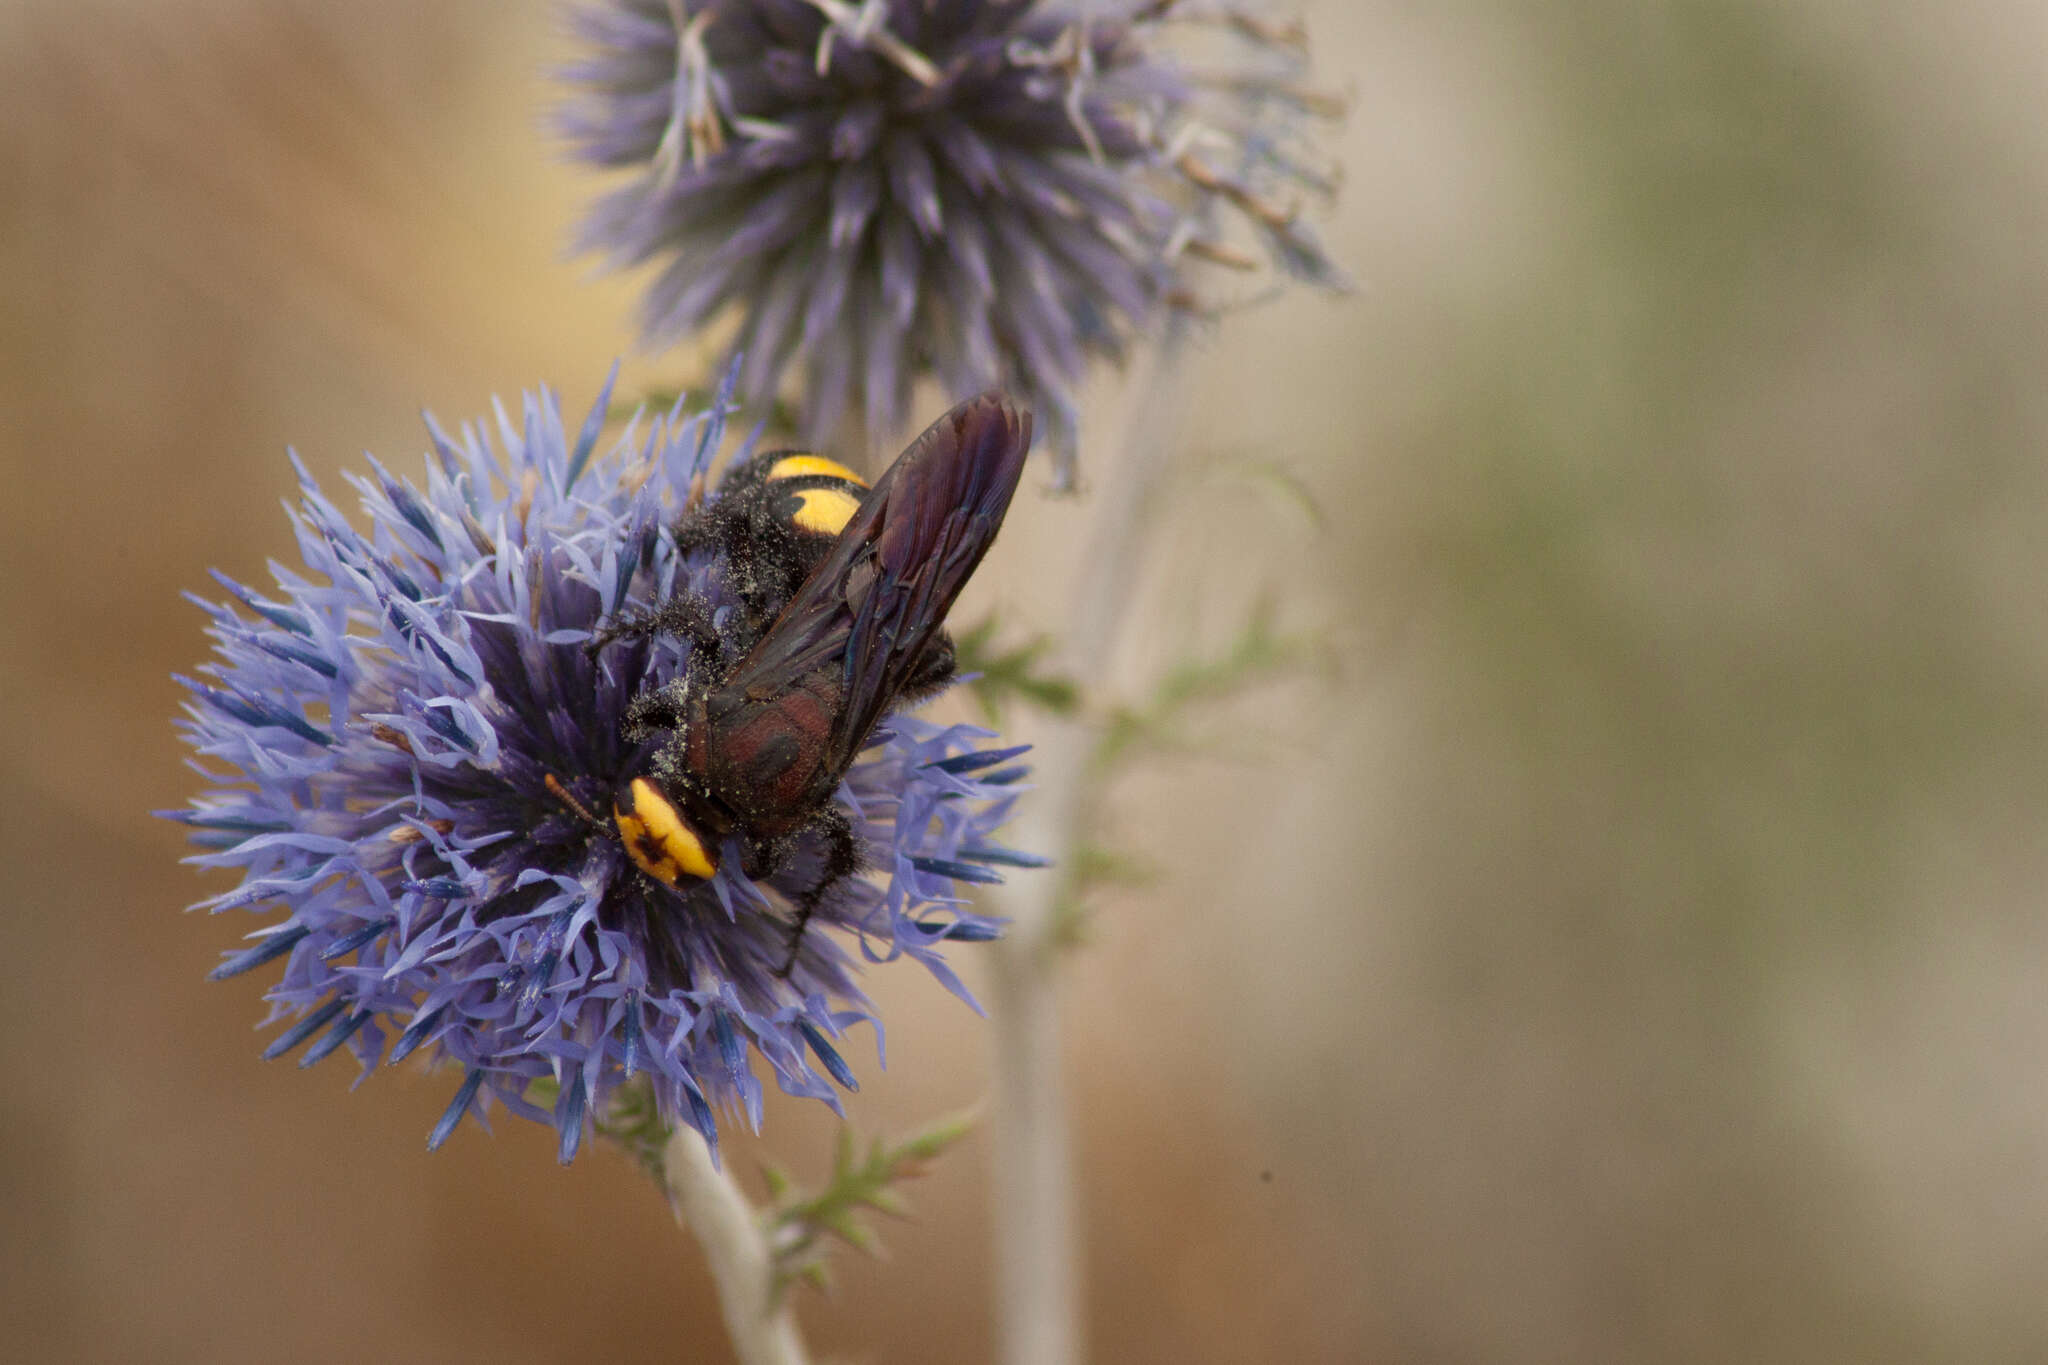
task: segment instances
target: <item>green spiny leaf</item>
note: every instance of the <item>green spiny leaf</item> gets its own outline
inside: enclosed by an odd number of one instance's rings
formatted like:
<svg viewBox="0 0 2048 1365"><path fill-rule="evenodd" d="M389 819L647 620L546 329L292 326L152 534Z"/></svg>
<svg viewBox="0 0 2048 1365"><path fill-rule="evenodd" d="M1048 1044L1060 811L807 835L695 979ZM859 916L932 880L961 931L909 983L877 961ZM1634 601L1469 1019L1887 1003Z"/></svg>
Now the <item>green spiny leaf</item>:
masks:
<svg viewBox="0 0 2048 1365"><path fill-rule="evenodd" d="M594 1121L595 1130L602 1136L616 1143L659 1184L664 1180L664 1151L672 1130L662 1119L647 1077L643 1074L616 1089Z"/></svg>
<svg viewBox="0 0 2048 1365"><path fill-rule="evenodd" d="M879 1138L869 1141L865 1153L850 1127L842 1126L836 1139L832 1173L828 1184L815 1194L800 1194L778 1171L770 1179L770 1203L763 1216L777 1293L796 1281L825 1287L825 1240L834 1237L868 1254L877 1254L880 1245L861 1213L867 1211L902 1217L908 1209L892 1186L922 1173L932 1160L972 1130L972 1114L947 1117L896 1145Z"/></svg>
<svg viewBox="0 0 2048 1365"><path fill-rule="evenodd" d="M1092 760L1099 775L1107 774L1140 751L1185 751L1197 746L1184 729L1190 714L1204 704L1227 699L1275 677L1298 669L1313 653L1307 638L1282 634L1275 630L1273 605L1263 600L1226 651L1212 658L1187 660L1169 669L1143 705L1114 707L1106 720Z"/></svg>
<svg viewBox="0 0 2048 1365"><path fill-rule="evenodd" d="M1005 651L994 644L997 620L992 614L957 636L954 645L959 672L977 675L969 685L990 724L1000 724L1002 705L1017 698L1055 714L1070 714L1078 708L1080 691L1071 679L1039 667L1039 660L1053 645L1047 637L1039 636Z"/></svg>
<svg viewBox="0 0 2048 1365"><path fill-rule="evenodd" d="M1280 461L1252 456L1239 456L1218 461L1213 472L1219 476L1235 476L1274 493L1300 511L1318 532L1325 530L1326 522L1314 492L1295 470Z"/></svg>
<svg viewBox="0 0 2048 1365"><path fill-rule="evenodd" d="M1140 856L1101 844L1085 844L1077 847L1069 858L1069 884L1074 890L1083 891L1098 886L1141 886L1156 880L1160 874L1156 864Z"/></svg>
<svg viewBox="0 0 2048 1365"><path fill-rule="evenodd" d="M939 1120L903 1142L897 1149L900 1160L930 1161L970 1134L978 1121L978 1115L969 1109Z"/></svg>
<svg viewBox="0 0 2048 1365"><path fill-rule="evenodd" d="M1089 893L1105 887L1135 887L1151 884L1161 875L1156 864L1140 856L1099 844L1079 845L1067 858L1065 876L1053 902L1050 942L1058 949L1078 948L1086 944L1091 914L1088 901Z"/></svg>
<svg viewBox="0 0 2048 1365"><path fill-rule="evenodd" d="M1213 750L1220 741L1199 736L1191 726L1205 706L1233 698L1301 668L1319 655L1310 637L1282 634L1276 627L1273 602L1263 599L1228 646L1216 656L1187 660L1166 671L1144 702L1111 708L1098 723L1080 828L1098 828L1102 786L1133 758L1146 754ZM1054 905L1050 941L1058 949L1074 948L1085 942L1090 916L1089 893L1106 886L1140 884L1156 877L1157 870L1143 860L1099 844L1081 846L1068 856Z"/></svg>

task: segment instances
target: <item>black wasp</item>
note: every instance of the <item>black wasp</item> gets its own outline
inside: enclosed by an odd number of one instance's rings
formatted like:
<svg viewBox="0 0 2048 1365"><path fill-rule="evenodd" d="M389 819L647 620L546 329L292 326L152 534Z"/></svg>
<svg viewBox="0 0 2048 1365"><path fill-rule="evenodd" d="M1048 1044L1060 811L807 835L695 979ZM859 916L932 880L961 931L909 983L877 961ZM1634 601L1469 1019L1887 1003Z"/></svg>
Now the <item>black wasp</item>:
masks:
<svg viewBox="0 0 2048 1365"><path fill-rule="evenodd" d="M998 533L1030 446L1031 418L993 392L955 406L915 440L870 489L849 469L816 455L782 452L756 457L728 474L712 504L687 515L675 530L682 549L717 548L727 559L742 621L719 633L703 600L685 593L598 633L592 650L618 638L668 631L692 640L692 652L681 676L632 699L625 716L627 742L658 747L615 797L612 822L634 864L668 885L714 876L725 836L738 836L749 877L771 873L807 833L823 837L827 854L819 881L797 899L783 976L792 969L807 921L830 888L862 866L857 841L833 794L884 713L947 682L954 657L942 620Z"/></svg>

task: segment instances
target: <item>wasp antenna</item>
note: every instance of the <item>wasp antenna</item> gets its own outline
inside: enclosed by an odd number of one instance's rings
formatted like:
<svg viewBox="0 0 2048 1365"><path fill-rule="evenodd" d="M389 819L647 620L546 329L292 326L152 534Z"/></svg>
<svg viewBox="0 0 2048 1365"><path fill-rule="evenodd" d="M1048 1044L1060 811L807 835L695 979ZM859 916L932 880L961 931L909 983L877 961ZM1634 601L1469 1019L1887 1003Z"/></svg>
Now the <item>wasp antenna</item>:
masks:
<svg viewBox="0 0 2048 1365"><path fill-rule="evenodd" d="M605 822L601 821L560 782L554 774L550 773L545 776L544 781L549 792L574 813L590 825L599 828L606 828Z"/></svg>

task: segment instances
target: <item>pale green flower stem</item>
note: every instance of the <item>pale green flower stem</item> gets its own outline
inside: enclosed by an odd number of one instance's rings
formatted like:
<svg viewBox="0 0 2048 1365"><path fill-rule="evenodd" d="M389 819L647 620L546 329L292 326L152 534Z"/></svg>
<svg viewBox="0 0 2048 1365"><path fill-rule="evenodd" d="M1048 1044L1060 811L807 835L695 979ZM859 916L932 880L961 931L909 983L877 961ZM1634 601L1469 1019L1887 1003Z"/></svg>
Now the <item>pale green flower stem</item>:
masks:
<svg viewBox="0 0 2048 1365"><path fill-rule="evenodd" d="M1076 1183L1061 1058L1059 872L1014 877L986 897L993 910L1011 921L992 953L991 998L995 1100L993 1115L997 1359L1001 1365L1078 1365L1083 1360ZM1171 462L1185 319L1170 320L1153 360L1152 373L1128 416L1123 443L1090 464L1100 472L1100 505L1068 614L1058 662L1080 686L1085 708L1107 681L1114 644L1129 606L1158 488ZM1067 867L1084 831L1079 828L1098 733L1085 711L1073 717L1034 711L1026 724L1009 725L1031 742L1034 790L1019 804L1010 841Z"/></svg>
<svg viewBox="0 0 2048 1365"><path fill-rule="evenodd" d="M809 1358L785 1296L776 1293L768 1246L757 1213L729 1176L713 1164L707 1145L695 1130L678 1122L663 1150L663 1175L676 1217L696 1238L710 1266L730 1339L741 1365L805 1365Z"/></svg>

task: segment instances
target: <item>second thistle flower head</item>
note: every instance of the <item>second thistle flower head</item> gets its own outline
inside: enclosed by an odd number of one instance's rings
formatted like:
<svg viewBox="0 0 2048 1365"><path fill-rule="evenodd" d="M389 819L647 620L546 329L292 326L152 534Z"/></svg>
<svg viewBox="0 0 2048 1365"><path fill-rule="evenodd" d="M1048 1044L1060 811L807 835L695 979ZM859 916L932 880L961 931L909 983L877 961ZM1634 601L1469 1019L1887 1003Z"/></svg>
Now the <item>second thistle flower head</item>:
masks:
<svg viewBox="0 0 2048 1365"><path fill-rule="evenodd" d="M1333 180L1299 130L1333 107L1301 86L1301 35L1220 0L601 0L576 11L576 27L594 51L568 73L582 91L563 119L580 157L634 172L632 181L596 204L581 241L618 264L661 263L644 308L650 341L672 343L735 311L745 396L768 397L793 360L807 367L799 417L809 440L825 439L853 412L877 439L901 428L915 377L932 373L953 393L1003 385L1049 418L1066 480L1076 427L1075 392L1090 359L1115 359L1168 308L1196 306L1192 262L1256 269L1260 254L1288 274L1335 286L1340 278L1297 215L1302 192L1328 193Z"/></svg>
<svg viewBox="0 0 2048 1365"><path fill-rule="evenodd" d="M764 864L727 837L714 876L666 883L644 872L609 821L610 797L646 760L628 725L638 699L671 686L714 641L656 632L593 650L608 624L688 595L711 633L746 629L730 554L677 533L677 512L704 496L706 467L722 441L724 410L669 417L596 459L604 396L572 443L545 393L514 423L498 412L498 440L466 426L457 440L435 428L424 489L383 470L355 480L368 526L358 531L302 470L294 523L304 568L277 568L268 594L219 576L231 602L206 604L217 653L193 680L184 728L211 784L187 809L167 814L191 827L199 864L238 870L241 884L205 905L282 914L214 972L226 978L282 958L271 1018L291 1021L265 1053L276 1057L309 1043L302 1065L348 1046L366 1071L423 1049L464 1074L432 1144L490 1101L557 1127L564 1161L618 1086L644 1073L662 1114L716 1139L714 1105L737 1105L758 1123L762 1093L750 1056L758 1054L784 1090L833 1102L854 1074L831 1040L870 1015L839 929L871 963L908 955L964 995L937 951L944 941L992 938L997 926L957 905L951 881L996 880L988 865L1035 863L992 843L1022 772L984 731L890 715L845 773L833 803L879 877L839 879L792 956L787 907L819 891L826 850L799 830Z"/></svg>

